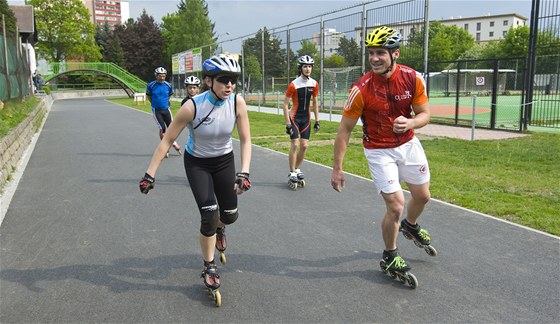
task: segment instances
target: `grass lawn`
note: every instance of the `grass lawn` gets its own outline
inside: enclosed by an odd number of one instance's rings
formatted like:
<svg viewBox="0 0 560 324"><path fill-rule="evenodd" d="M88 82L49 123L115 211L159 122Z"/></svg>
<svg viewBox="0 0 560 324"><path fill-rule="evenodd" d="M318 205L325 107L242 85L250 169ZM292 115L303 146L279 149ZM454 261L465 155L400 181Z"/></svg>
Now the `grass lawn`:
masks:
<svg viewBox="0 0 560 324"><path fill-rule="evenodd" d="M29 113L35 108L40 101L37 97L31 97L21 102L13 100L5 102L4 108L0 110L0 138L5 137L11 129L15 127L26 118Z"/></svg>

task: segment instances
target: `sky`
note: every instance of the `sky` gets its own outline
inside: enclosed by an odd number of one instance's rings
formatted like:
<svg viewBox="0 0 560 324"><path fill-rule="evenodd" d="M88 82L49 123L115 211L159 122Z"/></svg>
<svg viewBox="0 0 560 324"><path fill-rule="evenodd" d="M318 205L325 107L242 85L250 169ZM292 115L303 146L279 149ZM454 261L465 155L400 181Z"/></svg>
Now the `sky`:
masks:
<svg viewBox="0 0 560 324"><path fill-rule="evenodd" d="M335 0L207 0L210 20L215 23L215 33L224 50L235 53L239 53L243 36L251 35L263 27L269 30L300 22L311 17L316 17L334 11L360 4L367 1ZM430 0L429 15L431 20L442 19L461 16L466 17L515 13L530 18L531 0ZM129 0L130 18L137 19L144 9L160 24L162 17L169 13L177 12L180 0ZM338 14L328 15L329 19L354 13L359 11L362 7L357 7ZM10 4L21 4L22 1L8 0ZM379 1L379 6L390 1ZM366 8L373 8L372 4Z"/></svg>
<svg viewBox="0 0 560 324"><path fill-rule="evenodd" d="M232 40L255 33L264 26L269 30L277 27L281 27L334 11L360 4L366 1L336 0L285 0L281 1L273 0L207 0L210 20L215 23L215 35L220 36L218 40L226 51L238 53L241 46L241 40ZM431 20L438 19L447 19L460 16L465 17L516 13L529 19L531 8L531 0L430 0L429 15ZM131 19L139 17L143 9L157 21L161 23L161 18L168 13L176 12L180 0L129 0L130 13ZM357 7L338 14L329 15L329 19L354 13L360 11L362 7ZM389 1L383 1L379 3L389 3ZM366 8L373 8L372 4ZM229 35L224 34L229 31Z"/></svg>

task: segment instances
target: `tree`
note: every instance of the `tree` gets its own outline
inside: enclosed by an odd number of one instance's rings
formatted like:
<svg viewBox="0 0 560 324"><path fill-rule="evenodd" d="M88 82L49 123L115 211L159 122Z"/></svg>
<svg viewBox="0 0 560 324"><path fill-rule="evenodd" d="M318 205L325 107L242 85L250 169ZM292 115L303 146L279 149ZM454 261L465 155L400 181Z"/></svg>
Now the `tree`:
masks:
<svg viewBox="0 0 560 324"><path fill-rule="evenodd" d="M530 30L528 26L520 26L516 28L510 28L507 33L502 40L498 43L496 55L495 57L503 58L520 57L526 57L528 54L528 48L529 42Z"/></svg>
<svg viewBox="0 0 560 324"><path fill-rule="evenodd" d="M165 53L166 57L171 58L172 55L192 48L209 44L213 44L216 42L214 30L215 24L211 22L208 17L208 6L204 0L181 0L178 6L178 12L172 13L167 15L162 18L162 37L164 41Z"/></svg>
<svg viewBox="0 0 560 324"><path fill-rule="evenodd" d="M361 51L360 47L354 38L347 39L345 36L340 39L338 48L337 49L337 54L343 57L349 66L361 66L362 62L361 57Z"/></svg>
<svg viewBox="0 0 560 324"><path fill-rule="evenodd" d="M6 29L6 33L9 35L15 35L17 28L16 29L17 24L17 20L14 13L9 7L7 0L0 0L0 25L2 24L1 17L3 14L4 16Z"/></svg>
<svg viewBox="0 0 560 324"><path fill-rule="evenodd" d="M97 27L97 32L95 37L96 41L101 48L101 52L103 57L102 60L105 62L112 62L124 68L125 63L125 59L124 54L120 40L116 33L112 31L106 22L102 28ZM122 26L118 26L115 28L122 28Z"/></svg>
<svg viewBox="0 0 560 324"><path fill-rule="evenodd" d="M35 14L35 19L38 35L37 52L48 60L55 62L59 62L71 59L82 59L86 61L97 61L101 59L100 48L96 43L94 38L96 29L94 24L90 20L90 15L88 10L80 0L61 0L57 1L43 0L30 0L29 3L34 6Z"/></svg>
<svg viewBox="0 0 560 324"><path fill-rule="evenodd" d="M152 80L154 76L153 72L156 67L161 66L165 67L168 71L172 69L170 61L164 59L163 46L163 41L159 27L155 22L153 16L148 16L144 9L139 18L135 22L131 19L123 26L119 26L115 28L114 32L120 43L124 54L124 68L146 81Z"/></svg>
<svg viewBox="0 0 560 324"><path fill-rule="evenodd" d="M262 74L259 62L257 58L253 55L244 55L244 71L246 86L246 90L251 91L255 88L255 84L260 90L262 83Z"/></svg>
<svg viewBox="0 0 560 324"><path fill-rule="evenodd" d="M255 37L246 39L243 43L243 50L244 56L253 55L262 67L262 54L263 44L262 40L264 39L265 72L267 78L274 77L286 77L286 50L280 47L281 42L277 37L272 37L266 28L265 28L256 32Z"/></svg>
<svg viewBox="0 0 560 324"><path fill-rule="evenodd" d="M331 68L344 67L349 66L346 61L345 58L337 54L334 54L329 57L324 59L324 67L327 68Z"/></svg>

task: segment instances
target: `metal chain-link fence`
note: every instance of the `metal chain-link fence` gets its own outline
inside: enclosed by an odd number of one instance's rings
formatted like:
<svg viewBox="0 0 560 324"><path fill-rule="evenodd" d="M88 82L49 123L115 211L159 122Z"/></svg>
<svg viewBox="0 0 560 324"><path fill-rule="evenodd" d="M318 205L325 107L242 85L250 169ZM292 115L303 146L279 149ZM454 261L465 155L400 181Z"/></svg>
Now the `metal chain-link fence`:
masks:
<svg viewBox="0 0 560 324"><path fill-rule="evenodd" d="M31 75L29 67L27 51L23 50L18 37L8 36L4 36L1 24L0 26L0 100L5 101L12 99L21 98L30 95L32 91L31 82Z"/></svg>
<svg viewBox="0 0 560 324"><path fill-rule="evenodd" d="M382 25L387 25L396 29L403 35L400 62L420 71L424 70L426 54L423 47L415 44L424 44L425 31L427 16L427 0L404 0L400 2L378 0L366 2L283 26L271 28L264 26L254 33L233 39L220 40L218 35L217 45L206 45L205 48L211 50L204 52L199 49L190 49L175 56L173 81L177 89L184 88L181 83L185 76L194 75L200 76L200 66L192 66L193 58L205 60L218 51L227 53L227 42L239 40L243 42L241 53L234 53L242 65L242 74L238 86L238 91L242 91L247 101L272 102L282 100L288 84L297 76L296 59L301 55L310 55L316 60L312 75L320 84L320 109L325 110L329 109L341 110L351 84L369 69L363 39L371 30Z"/></svg>

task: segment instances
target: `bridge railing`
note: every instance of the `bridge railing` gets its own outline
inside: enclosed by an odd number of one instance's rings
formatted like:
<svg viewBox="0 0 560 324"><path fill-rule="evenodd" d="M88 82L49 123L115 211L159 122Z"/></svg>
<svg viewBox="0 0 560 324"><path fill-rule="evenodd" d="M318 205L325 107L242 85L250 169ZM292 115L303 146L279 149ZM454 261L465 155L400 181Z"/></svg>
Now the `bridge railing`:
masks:
<svg viewBox="0 0 560 324"><path fill-rule="evenodd" d="M99 71L111 75L128 86L135 92L145 92L147 83L114 63L106 62L53 62L49 64L49 75L45 77L45 81L48 81L59 74L75 70L86 70Z"/></svg>

